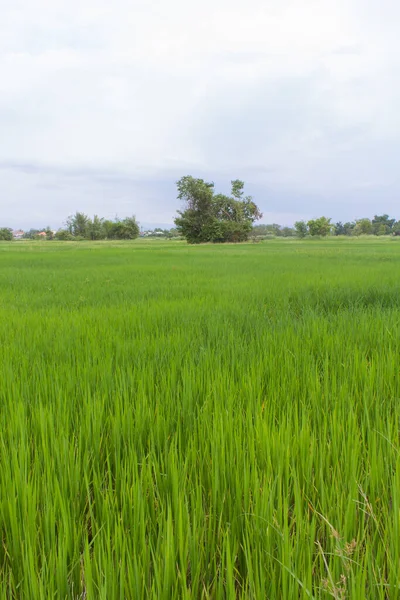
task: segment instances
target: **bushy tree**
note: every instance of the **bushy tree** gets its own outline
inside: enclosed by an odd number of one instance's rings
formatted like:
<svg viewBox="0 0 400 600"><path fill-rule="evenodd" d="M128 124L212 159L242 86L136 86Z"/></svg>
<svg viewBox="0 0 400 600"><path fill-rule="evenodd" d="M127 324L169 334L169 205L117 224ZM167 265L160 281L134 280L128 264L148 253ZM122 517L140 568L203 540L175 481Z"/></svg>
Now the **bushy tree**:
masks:
<svg viewBox="0 0 400 600"><path fill-rule="evenodd" d="M13 236L12 229L4 227L0 228L0 241L11 241L13 240Z"/></svg>
<svg viewBox="0 0 400 600"><path fill-rule="evenodd" d="M349 236L353 235L355 226L357 224L354 222L347 222L343 224L344 230L344 234Z"/></svg>
<svg viewBox="0 0 400 600"><path fill-rule="evenodd" d="M252 232L254 237L259 237L261 238L266 237L274 235L273 234L270 229L270 226L266 224L259 224L253 226L253 232Z"/></svg>
<svg viewBox="0 0 400 600"><path fill-rule="evenodd" d="M231 196L220 194L214 194L214 184L188 176L184 176L177 182L178 198L186 204L184 210L178 212L178 216L175 220L176 230L190 243L215 242L239 242L247 240L252 229L252 224L262 216L261 212L250 196L243 197L244 183L240 180L231 180Z"/></svg>
<svg viewBox="0 0 400 600"><path fill-rule="evenodd" d="M115 227L115 222L109 219L103 219L102 222L102 228L104 236L104 239L113 239L114 235Z"/></svg>
<svg viewBox="0 0 400 600"><path fill-rule="evenodd" d="M392 232L393 235L400 235L400 221L396 221L393 225Z"/></svg>
<svg viewBox="0 0 400 600"><path fill-rule="evenodd" d="M323 216L314 220L309 220L307 224L309 232L311 236L320 236L324 237L331 233L332 228L331 219Z"/></svg>
<svg viewBox="0 0 400 600"><path fill-rule="evenodd" d="M296 236L300 238L305 238L308 233L308 227L306 222L302 220L300 221L296 221L294 225Z"/></svg>
<svg viewBox="0 0 400 600"><path fill-rule="evenodd" d="M171 228L167 233L167 237L168 239L172 239L181 237L179 231L175 228Z"/></svg>
<svg viewBox="0 0 400 600"><path fill-rule="evenodd" d="M87 237L91 240L98 240L105 239L106 235L103 226L103 221L105 220L97 216L99 215L94 215L93 219L88 219L86 229Z"/></svg>
<svg viewBox="0 0 400 600"><path fill-rule="evenodd" d="M140 230L139 226L134 216L119 220L114 223L114 225L112 232L111 231L112 237L111 239L130 240L135 239L139 236Z"/></svg>
<svg viewBox="0 0 400 600"><path fill-rule="evenodd" d="M68 217L66 224L67 228L59 230L56 235L56 239L61 240L72 240L87 239L91 240L114 239L134 239L138 237L140 231L139 226L134 216L121 219L116 218L115 221L101 218L96 214L92 219L83 213L78 212L74 215Z"/></svg>
<svg viewBox="0 0 400 600"><path fill-rule="evenodd" d="M345 235L345 229L343 224L340 220L339 222L335 223L334 228L334 232L335 236L344 235Z"/></svg>
<svg viewBox="0 0 400 600"><path fill-rule="evenodd" d="M267 235L280 236L282 232L281 226L279 224L273 223L271 224L267 224L265 227Z"/></svg>
<svg viewBox="0 0 400 600"><path fill-rule="evenodd" d="M283 227L280 231L280 235L283 237L292 237L295 235L295 231L293 228L287 227Z"/></svg>
<svg viewBox="0 0 400 600"><path fill-rule="evenodd" d="M366 218L362 218L362 219L357 220L353 231L354 235L364 235L371 234L373 230L372 229L372 223L370 219Z"/></svg>
<svg viewBox="0 0 400 600"><path fill-rule="evenodd" d="M73 236L68 229L59 229L55 234L55 239L59 241L71 241L75 238Z"/></svg>
<svg viewBox="0 0 400 600"><path fill-rule="evenodd" d="M66 222L66 226L68 230L74 237L78 237L85 238L88 236L88 228L90 220L88 216L81 212L76 212L75 214L68 217Z"/></svg>
<svg viewBox="0 0 400 600"><path fill-rule="evenodd" d="M372 232L376 235L389 235L392 231L396 220L393 218L391 218L386 214L382 215L375 215L372 221Z"/></svg>
<svg viewBox="0 0 400 600"><path fill-rule="evenodd" d="M178 194L178 198L185 203L185 211L178 211L179 216L175 220L175 225L179 232L186 238L189 243L198 243L210 241L211 232L214 219L212 206L214 193L213 191L214 183L208 183L201 179L196 179L190 176L184 176L177 182Z"/></svg>
<svg viewBox="0 0 400 600"><path fill-rule="evenodd" d="M351 236L353 233L355 226L355 222L347 222L343 224L342 222L337 222L334 226L334 233L337 237L339 235L344 235Z"/></svg>
<svg viewBox="0 0 400 600"><path fill-rule="evenodd" d="M253 228L253 235L256 237L270 237L274 236L279 237L290 237L296 235L294 228L288 227L283 227L275 222L271 224L265 224L255 225Z"/></svg>

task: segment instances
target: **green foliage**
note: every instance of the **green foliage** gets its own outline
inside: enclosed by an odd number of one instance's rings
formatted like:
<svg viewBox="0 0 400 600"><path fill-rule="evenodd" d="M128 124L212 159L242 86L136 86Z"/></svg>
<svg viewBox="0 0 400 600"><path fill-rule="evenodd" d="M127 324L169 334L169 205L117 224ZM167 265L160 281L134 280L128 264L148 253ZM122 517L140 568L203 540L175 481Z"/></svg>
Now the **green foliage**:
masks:
<svg viewBox="0 0 400 600"><path fill-rule="evenodd" d="M395 223L393 225L392 232L394 235L398 235L400 232L400 221L395 221Z"/></svg>
<svg viewBox="0 0 400 600"><path fill-rule="evenodd" d="M22 239L29 239L34 240L32 239L37 239L40 232L44 230L42 229L36 229L32 228L27 231L25 231L22 237L24 238Z"/></svg>
<svg viewBox="0 0 400 600"><path fill-rule="evenodd" d="M273 223L275 224L262 224L254 225L253 228L253 232L258 236L262 237L275 236L279 236L281 233L281 226L278 224Z"/></svg>
<svg viewBox="0 0 400 600"><path fill-rule="evenodd" d="M136 221L135 217L128 217L124 219L117 221L115 225L114 234L114 239L125 239L129 240L135 239L139 236L140 230L138 223Z"/></svg>
<svg viewBox="0 0 400 600"><path fill-rule="evenodd" d="M135 239L139 236L140 228L134 216L122 219L116 218L114 221L101 218L97 215L94 215L93 219L82 213L77 212L75 215L69 217L66 223L68 232L70 237L66 235L65 230L61 230L57 238L66 240L70 239L79 240L87 239L92 240L129 240Z"/></svg>
<svg viewBox="0 0 400 600"><path fill-rule="evenodd" d="M13 240L13 238L12 229L2 227L4 228L0 228L0 241L9 241Z"/></svg>
<svg viewBox="0 0 400 600"><path fill-rule="evenodd" d="M354 222L347 222L343 224L344 231L344 235L353 235L354 229L356 225L356 223Z"/></svg>
<svg viewBox="0 0 400 600"><path fill-rule="evenodd" d="M109 219L101 219L102 225L102 232L104 239L112 239L115 225L115 221L113 221Z"/></svg>
<svg viewBox="0 0 400 600"><path fill-rule="evenodd" d="M294 229L290 227L283 227L278 234L279 235L280 235L283 237L291 237L295 236L295 232L296 233Z"/></svg>
<svg viewBox="0 0 400 600"><path fill-rule="evenodd" d="M376 235L389 235L392 233L394 224L396 220L393 218L391 218L386 214L382 215L375 215L372 221L372 232Z"/></svg>
<svg viewBox="0 0 400 600"><path fill-rule="evenodd" d="M241 201L243 197L244 191L244 182L238 179L236 180L231 181L231 194L236 200Z"/></svg>
<svg viewBox="0 0 400 600"><path fill-rule="evenodd" d="M178 198L185 203L185 209L177 212L179 216L175 219L176 230L190 243L215 242L239 242L247 240L252 229L253 223L263 216L250 196L243 197L244 183L238 179L231 182L232 187L231 196L220 194L214 194L214 184L206 182L202 179L196 179L190 176L184 176L177 182Z"/></svg>
<svg viewBox="0 0 400 600"><path fill-rule="evenodd" d="M55 235L55 239L59 241L70 241L74 240L74 236L72 234L68 229L59 229L56 233Z"/></svg>
<svg viewBox="0 0 400 600"><path fill-rule="evenodd" d="M105 234L105 230L103 226L104 219L101 218L96 215L95 214L92 220L88 220L86 228L86 234L89 239L94 240L98 240L105 239L106 235Z"/></svg>
<svg viewBox="0 0 400 600"><path fill-rule="evenodd" d="M308 233L308 227L306 222L302 220L300 221L295 222L294 226L296 234L297 237L301 238L305 238Z"/></svg>
<svg viewBox="0 0 400 600"><path fill-rule="evenodd" d="M73 215L69 216L66 222L66 226L70 233L75 237L87 238L89 234L89 217L85 214L81 212L77 212Z"/></svg>
<svg viewBox="0 0 400 600"><path fill-rule="evenodd" d="M295 229L288 227L282 227L278 224L274 223L272 224L261 224L253 226L253 235L257 238L266 239L270 237L292 237L296 235Z"/></svg>
<svg viewBox="0 0 400 600"><path fill-rule="evenodd" d="M356 223L354 222L347 222L343 224L342 222L339 222L334 225L333 231L336 236L342 235L346 235L349 236L353 235L354 230Z"/></svg>
<svg viewBox="0 0 400 600"><path fill-rule="evenodd" d="M172 239L181 237L180 233L177 228L172 228L166 232L167 237Z"/></svg>
<svg viewBox="0 0 400 600"><path fill-rule="evenodd" d="M373 233L373 229L371 220L367 218L364 218L357 220L353 232L355 236L371 234Z"/></svg>
<svg viewBox="0 0 400 600"><path fill-rule="evenodd" d="M334 234L337 236L341 235L345 235L345 228L342 222L337 222L334 226Z"/></svg>
<svg viewBox="0 0 400 600"><path fill-rule="evenodd" d="M307 225L309 234L312 236L318 236L325 237L332 232L332 228L331 219L323 216L322 217L308 221Z"/></svg>
<svg viewBox="0 0 400 600"><path fill-rule="evenodd" d="M42 230L46 235L46 240L53 240L55 237L55 235L52 230L48 225L47 227Z"/></svg>
<svg viewBox="0 0 400 600"><path fill-rule="evenodd" d="M3 243L0 248L0 501L1 542L0 598L24 600L75 599L225 600L292 599L383 600L399 598L400 423L400 324L399 245L395 239L291 241L272 240L266 244L191 248L166 241L70 244Z"/></svg>

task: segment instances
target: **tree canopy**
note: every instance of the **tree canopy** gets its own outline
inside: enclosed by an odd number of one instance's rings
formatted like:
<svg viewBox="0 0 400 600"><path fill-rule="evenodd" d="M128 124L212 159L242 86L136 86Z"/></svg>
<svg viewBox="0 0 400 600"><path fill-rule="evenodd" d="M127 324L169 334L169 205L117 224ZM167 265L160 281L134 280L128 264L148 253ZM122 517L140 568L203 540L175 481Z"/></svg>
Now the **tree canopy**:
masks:
<svg viewBox="0 0 400 600"><path fill-rule="evenodd" d="M6 227L2 227L1 229L0 227L0 241L11 241L13 238L13 234L11 229Z"/></svg>
<svg viewBox="0 0 400 600"><path fill-rule="evenodd" d="M331 233L332 229L331 219L323 216L316 219L309 220L307 223L308 230L311 236L320 236L324 237Z"/></svg>
<svg viewBox="0 0 400 600"><path fill-rule="evenodd" d="M62 229L57 232L55 236L57 240L88 239L92 240L115 239L134 239L138 237L140 232L139 226L134 216L121 219L116 218L114 221L101 218L97 215L94 215L93 219L89 218L85 213L77 212L73 215L69 216L66 222L66 229Z"/></svg>
<svg viewBox="0 0 400 600"><path fill-rule="evenodd" d="M191 176L184 176L177 182L178 198L185 203L185 209L179 211L174 223L178 231L189 243L216 242L239 242L247 240L252 230L253 223L263 216L251 196L244 196L244 182L237 180L231 181L231 195L214 194L214 184Z"/></svg>

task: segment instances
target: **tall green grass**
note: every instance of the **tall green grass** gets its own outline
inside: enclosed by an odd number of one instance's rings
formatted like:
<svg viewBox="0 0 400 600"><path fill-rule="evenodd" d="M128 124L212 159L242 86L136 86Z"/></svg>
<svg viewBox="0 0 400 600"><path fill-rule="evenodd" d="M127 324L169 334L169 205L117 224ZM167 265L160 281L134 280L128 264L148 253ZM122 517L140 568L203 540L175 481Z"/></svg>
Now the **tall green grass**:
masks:
<svg viewBox="0 0 400 600"><path fill-rule="evenodd" d="M24 599L257 599L328 598L375 599L400 598L400 245L394 241L290 242L195 248L172 243L82 244L0 244L0 597Z"/></svg>

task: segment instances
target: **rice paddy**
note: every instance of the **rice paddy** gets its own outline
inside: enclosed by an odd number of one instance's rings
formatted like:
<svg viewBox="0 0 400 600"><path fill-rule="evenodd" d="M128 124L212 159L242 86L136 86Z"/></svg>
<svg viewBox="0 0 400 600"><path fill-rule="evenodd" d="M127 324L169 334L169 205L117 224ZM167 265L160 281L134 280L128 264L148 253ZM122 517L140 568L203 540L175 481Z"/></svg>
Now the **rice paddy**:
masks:
<svg viewBox="0 0 400 600"><path fill-rule="evenodd" d="M375 599L400 598L400 245L397 240L367 240L363 239L190 247L177 242L89 243L0 243L0 598L29 600L68 599L304 599L308 598Z"/></svg>

